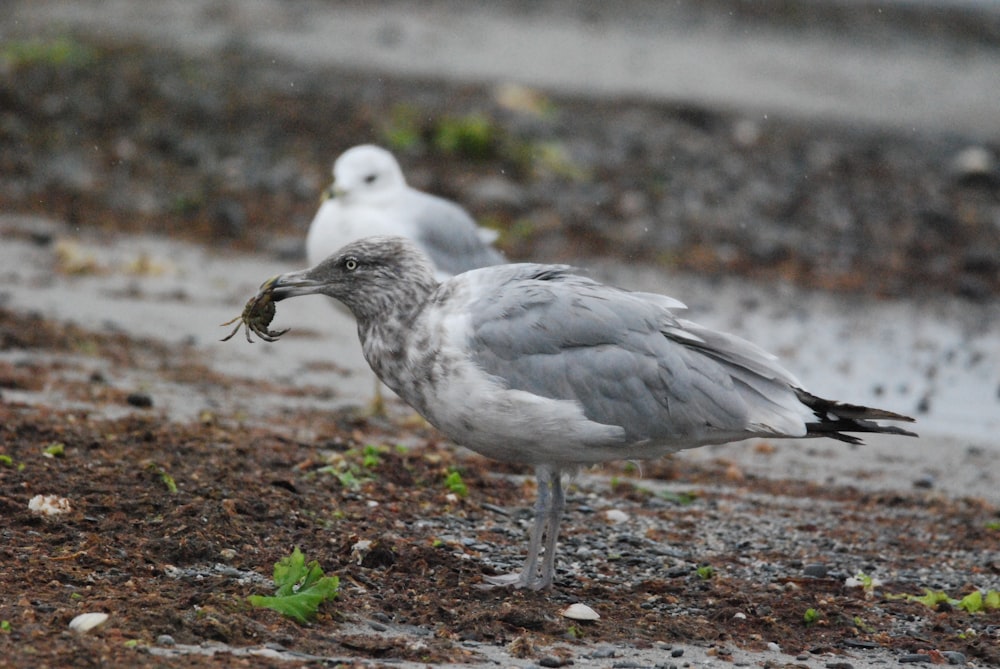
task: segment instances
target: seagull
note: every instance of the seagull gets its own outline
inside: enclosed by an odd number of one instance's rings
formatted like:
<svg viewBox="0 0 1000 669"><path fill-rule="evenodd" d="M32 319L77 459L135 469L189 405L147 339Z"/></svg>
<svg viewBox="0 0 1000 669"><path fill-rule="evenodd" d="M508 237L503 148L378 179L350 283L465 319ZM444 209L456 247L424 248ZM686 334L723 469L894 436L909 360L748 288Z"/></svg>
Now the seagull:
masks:
<svg viewBox="0 0 1000 669"><path fill-rule="evenodd" d="M308 263L315 265L348 243L365 237L381 235L397 235L409 238L429 257L434 266L436 278L443 279L468 270L507 262L504 256L490 245L497 239L497 232L478 226L468 213L456 203L409 187L394 155L380 146L366 144L353 147L339 156L333 166L333 184L311 223L306 242Z"/></svg>
<svg viewBox="0 0 1000 669"><path fill-rule="evenodd" d="M824 399L809 392L768 353L748 341L675 316L685 305L671 297L605 286L564 265L511 264L475 269L440 282L429 259L412 241L382 236L354 241L311 268L280 275L263 284L259 295L276 302L301 295L322 294L340 301L354 314L365 359L380 379L449 439L491 459L534 466L539 492L525 562L519 574L485 577L487 584L542 589L553 584L558 531L565 503L561 477L584 466L607 461L653 459L679 450L757 437L780 438L828 437L852 444L862 443L853 433L916 434L880 420L910 422L914 419L889 411Z"/></svg>
<svg viewBox="0 0 1000 669"><path fill-rule="evenodd" d="M491 245L499 235L496 231L478 226L468 213L456 203L415 189L408 185L399 164L391 152L379 146L364 144L349 149L339 156L333 166L334 183L324 193L325 197L311 223L306 240L307 261L314 266L349 242L375 235L398 235L411 239L433 262L437 279L444 279L467 270L506 262L506 258ZM376 379L371 412L377 416L385 412L380 385Z"/></svg>

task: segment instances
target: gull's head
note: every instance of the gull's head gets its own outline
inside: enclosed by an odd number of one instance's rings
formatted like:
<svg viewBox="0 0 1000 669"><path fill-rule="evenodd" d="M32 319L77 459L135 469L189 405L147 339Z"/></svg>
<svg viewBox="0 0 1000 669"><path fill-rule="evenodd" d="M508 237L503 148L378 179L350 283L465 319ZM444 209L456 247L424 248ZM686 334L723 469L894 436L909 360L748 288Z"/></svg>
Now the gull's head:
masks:
<svg viewBox="0 0 1000 669"><path fill-rule="evenodd" d="M380 199L394 197L407 186L401 168L392 153L378 146L365 144L354 147L346 151L338 157L333 166L334 182L332 188L333 196L351 201L372 202Z"/></svg>
<svg viewBox="0 0 1000 669"><path fill-rule="evenodd" d="M402 237L383 236L365 238L348 244L312 268L280 275L271 282L271 297L274 302L303 295L320 294L337 299L347 306L359 321L384 317L400 309L410 309L422 303L438 285L431 262L411 241Z"/></svg>

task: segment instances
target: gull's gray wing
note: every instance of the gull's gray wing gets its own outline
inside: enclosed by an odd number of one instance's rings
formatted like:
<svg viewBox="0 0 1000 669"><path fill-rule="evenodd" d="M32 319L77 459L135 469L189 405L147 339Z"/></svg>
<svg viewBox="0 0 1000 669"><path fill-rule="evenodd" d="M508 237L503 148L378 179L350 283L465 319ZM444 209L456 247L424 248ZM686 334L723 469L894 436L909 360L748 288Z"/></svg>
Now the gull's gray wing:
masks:
<svg viewBox="0 0 1000 669"><path fill-rule="evenodd" d="M476 364L510 388L549 398L577 401L590 421L624 428L629 442L687 440L704 443L717 437L759 433L804 435L802 411L791 387L792 377L775 363L773 357L739 338L676 319L665 306L669 299L612 288L549 266L538 266L533 278L509 281L486 293L470 305L472 357Z"/></svg>
<svg viewBox="0 0 1000 669"><path fill-rule="evenodd" d="M444 199L417 191L411 191L412 196L409 214L415 217L416 236L415 240L440 272L454 275L473 269L506 263L505 256L484 241L484 235L473 219L459 205Z"/></svg>

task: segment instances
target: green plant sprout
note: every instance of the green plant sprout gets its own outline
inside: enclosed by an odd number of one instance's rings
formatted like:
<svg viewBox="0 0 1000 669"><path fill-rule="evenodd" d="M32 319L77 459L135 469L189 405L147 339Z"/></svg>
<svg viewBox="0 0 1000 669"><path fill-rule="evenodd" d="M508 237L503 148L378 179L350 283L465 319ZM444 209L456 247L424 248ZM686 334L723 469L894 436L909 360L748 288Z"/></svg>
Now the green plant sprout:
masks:
<svg viewBox="0 0 1000 669"><path fill-rule="evenodd" d="M866 623L861 616L854 616L853 621L854 626L861 631L869 634L875 631L874 627Z"/></svg>
<svg viewBox="0 0 1000 669"><path fill-rule="evenodd" d="M389 121L381 130L382 139L392 151L409 151L420 145L422 140L421 113L419 109L410 105L401 104L393 107L389 114Z"/></svg>
<svg viewBox="0 0 1000 669"><path fill-rule="evenodd" d="M11 456L4 454L0 454L0 466L9 467L13 467L13 460Z"/></svg>
<svg viewBox="0 0 1000 669"><path fill-rule="evenodd" d="M362 451L362 466L367 469L375 469L382 461L381 454L385 449L374 445L366 445Z"/></svg>
<svg viewBox="0 0 1000 669"><path fill-rule="evenodd" d="M273 579L276 586L275 596L250 595L247 599L252 606L272 609L303 624L314 617L319 606L322 602L336 598L339 593L339 578L335 576L325 576L317 561L311 561L307 566L304 556L296 546L291 555L280 560L275 564Z"/></svg>
<svg viewBox="0 0 1000 669"><path fill-rule="evenodd" d="M690 491L676 492L665 490L658 495L665 500L681 506L686 506L694 503L698 498L698 493Z"/></svg>
<svg viewBox="0 0 1000 669"><path fill-rule="evenodd" d="M450 492L460 497L465 497L468 493L468 489L461 476L460 471L451 468L445 478L444 485Z"/></svg>
<svg viewBox="0 0 1000 669"><path fill-rule="evenodd" d="M65 453L65 444L61 442L52 442L45 447L43 451L43 455L51 458L64 457Z"/></svg>
<svg viewBox="0 0 1000 669"><path fill-rule="evenodd" d="M814 608L809 608L804 612L803 619L804 623L808 626L815 624L819 619L820 615L818 611Z"/></svg>
<svg viewBox="0 0 1000 669"><path fill-rule="evenodd" d="M709 580L715 576L714 568L710 565L702 565L697 568L696 571L697 576L702 580Z"/></svg>
<svg viewBox="0 0 1000 669"><path fill-rule="evenodd" d="M434 146L443 153L474 159L484 159L494 155L498 141L499 127L485 115L473 113L460 117L447 117L440 120L434 132Z"/></svg>
<svg viewBox="0 0 1000 669"><path fill-rule="evenodd" d="M984 591L976 590L966 595L961 599L954 599L942 590L933 590L929 588L924 588L925 595L898 594L898 595L887 594L886 598L890 600L903 600L917 602L935 610L942 603L969 613L978 613L993 610L1000 610L1000 591L994 590Z"/></svg>
<svg viewBox="0 0 1000 669"><path fill-rule="evenodd" d="M164 468L154 463L149 463L146 467L147 470L159 476L160 479L170 493L173 494L177 493L178 489L175 481L171 475L167 473Z"/></svg>

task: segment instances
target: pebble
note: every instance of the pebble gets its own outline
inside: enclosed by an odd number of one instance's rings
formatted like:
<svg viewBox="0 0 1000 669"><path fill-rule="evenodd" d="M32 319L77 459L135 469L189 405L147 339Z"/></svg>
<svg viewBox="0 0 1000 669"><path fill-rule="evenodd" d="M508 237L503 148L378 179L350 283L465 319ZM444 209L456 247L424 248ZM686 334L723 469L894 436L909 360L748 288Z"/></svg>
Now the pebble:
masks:
<svg viewBox="0 0 1000 669"><path fill-rule="evenodd" d="M992 153L984 147L978 146L971 146L962 150L953 158L951 167L953 172L960 181L965 181L977 178L995 176L997 168L997 163Z"/></svg>
<svg viewBox="0 0 1000 669"><path fill-rule="evenodd" d="M830 662L825 665L825 669L854 669L854 665L848 662L842 661L833 661L835 662Z"/></svg>
<svg viewBox="0 0 1000 669"><path fill-rule="evenodd" d="M145 393L138 392L134 393L130 393L126 398L127 404L139 408L151 408L153 405L153 400L151 396Z"/></svg>
<svg viewBox="0 0 1000 669"><path fill-rule="evenodd" d="M920 663L924 662L929 663L933 660L929 654L913 653L911 654L906 654L898 658L899 663Z"/></svg>
<svg viewBox="0 0 1000 669"><path fill-rule="evenodd" d="M553 668L562 667L572 663L572 660L552 655L547 655L542 657L538 661L538 665L542 667Z"/></svg>
<svg viewBox="0 0 1000 669"><path fill-rule="evenodd" d="M625 522L629 519L629 515L621 510L615 509L610 509L605 512L605 517L609 522L617 524Z"/></svg>
<svg viewBox="0 0 1000 669"><path fill-rule="evenodd" d="M564 617L575 620L588 621L594 621L600 619L600 615L590 607L581 603L574 603L562 611L561 614Z"/></svg>
<svg viewBox="0 0 1000 669"><path fill-rule="evenodd" d="M767 647L770 650L774 652L779 652L782 650L781 649L780 645L774 642L768 642Z"/></svg>
<svg viewBox="0 0 1000 669"><path fill-rule="evenodd" d="M176 645L176 641L171 635L167 634L160 634L156 639L156 645L161 646L172 646Z"/></svg>
<svg viewBox="0 0 1000 669"><path fill-rule="evenodd" d="M825 564L817 563L806 564L803 570L803 575L816 578L826 578L828 575L828 569Z"/></svg>
<svg viewBox="0 0 1000 669"><path fill-rule="evenodd" d="M941 655L946 658L949 664L954 665L965 665L967 662L967 658L963 653L956 651L942 651Z"/></svg>
<svg viewBox="0 0 1000 669"><path fill-rule="evenodd" d="M671 657L675 658L683 656L684 652L684 648L677 648L672 650L671 651Z"/></svg>
<svg viewBox="0 0 1000 669"><path fill-rule="evenodd" d="M109 617L108 614L100 612L91 612L78 615L71 620L68 627L73 631L81 633L86 633L107 621Z"/></svg>

